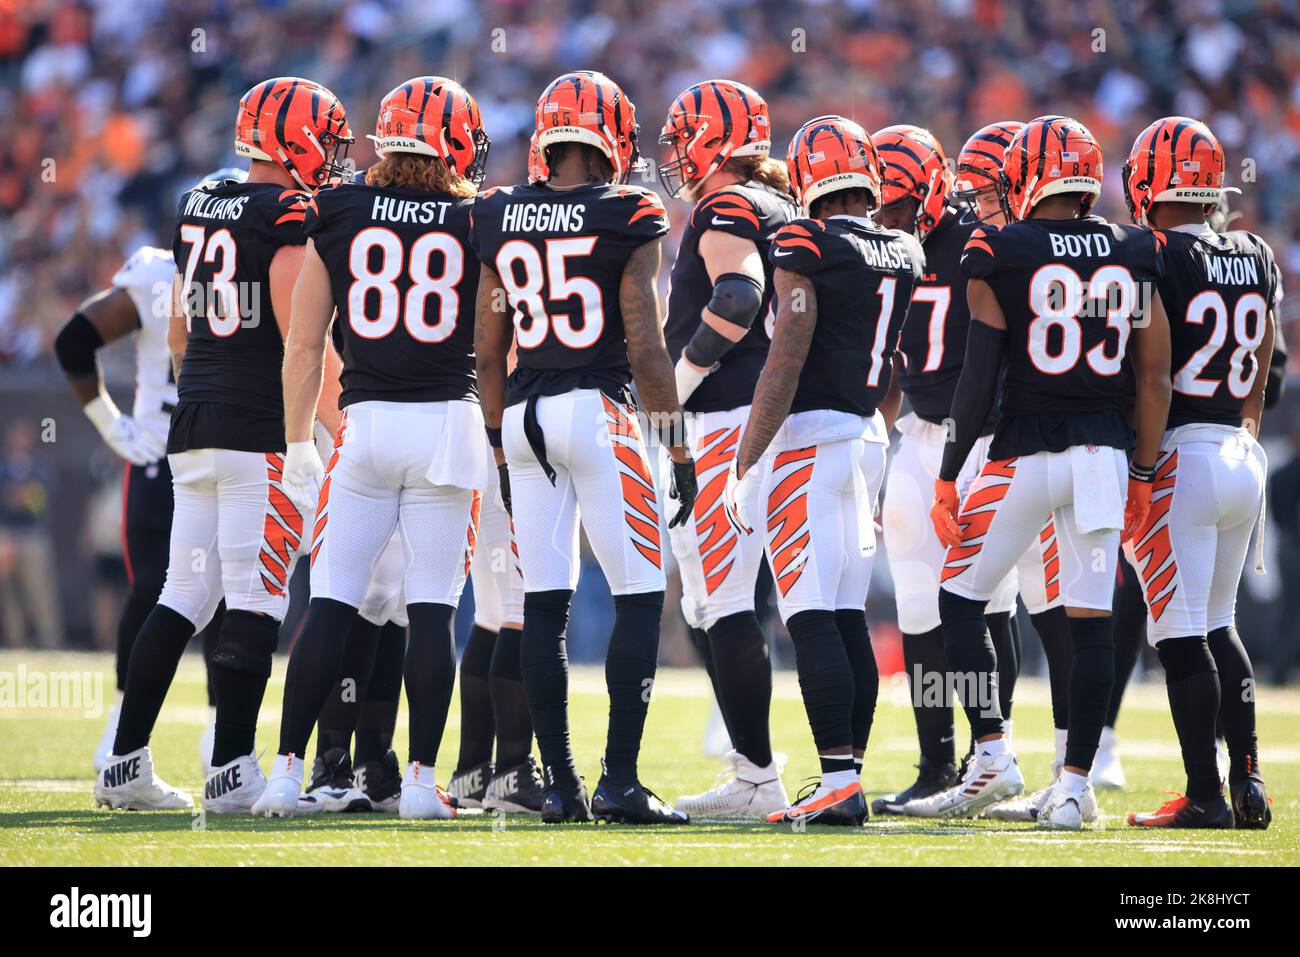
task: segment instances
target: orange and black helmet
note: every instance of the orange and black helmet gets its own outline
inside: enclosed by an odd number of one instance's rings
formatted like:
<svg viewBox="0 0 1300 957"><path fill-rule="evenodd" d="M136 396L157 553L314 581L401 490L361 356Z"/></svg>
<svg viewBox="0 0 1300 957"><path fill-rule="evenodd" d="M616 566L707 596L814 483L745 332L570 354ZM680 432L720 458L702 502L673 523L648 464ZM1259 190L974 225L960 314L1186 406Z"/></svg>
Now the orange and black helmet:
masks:
<svg viewBox="0 0 1300 957"><path fill-rule="evenodd" d="M549 84L538 101L536 112L536 144L539 156L538 172L545 166L547 148L560 142L578 142L596 147L609 161L614 171L615 181L625 182L629 175L644 168L637 146L639 130L636 122L634 105L618 85L604 74L592 71L576 71L562 75Z"/></svg>
<svg viewBox="0 0 1300 957"><path fill-rule="evenodd" d="M1007 149L1003 164L1007 198L1013 219L1023 220L1040 201L1049 196L1065 193L1082 193L1081 214L1086 215L1100 193L1103 170L1102 150L1092 134L1082 123L1071 118L1053 115L1035 118L1019 131Z"/></svg>
<svg viewBox="0 0 1300 957"><path fill-rule="evenodd" d="M411 153L440 159L458 175L478 186L483 182L490 142L483 125L478 105L472 96L455 81L435 76L421 76L410 80L389 92L381 102L373 140L377 155L383 157L391 153Z"/></svg>
<svg viewBox="0 0 1300 957"><path fill-rule="evenodd" d="M328 89L312 81L294 77L278 77L261 82L245 93L240 102L235 129L235 153L248 158L275 163L284 169L302 189L316 189L334 177L349 177L352 171L341 164L348 145L354 141L342 103Z"/></svg>
<svg viewBox="0 0 1300 957"><path fill-rule="evenodd" d="M730 158L751 155L766 157L772 144L767 102L754 90L738 82L726 80L711 80L691 86L677 97L670 108L659 138L659 143L673 150L673 158L660 166L660 177L669 194L675 197L688 185L702 182L724 165Z"/></svg>
<svg viewBox="0 0 1300 957"><path fill-rule="evenodd" d="M952 175L939 142L928 130L910 125L894 125L875 132L871 138L885 166L882 205L887 206L908 198L916 199L917 207L914 232L922 241L941 219L952 184Z"/></svg>
<svg viewBox="0 0 1300 957"><path fill-rule="evenodd" d="M987 193L995 194L1004 215L1010 220L1010 210L1006 199L1002 174L1003 162L1007 148L1024 124L1018 121L1002 121L982 127L968 139L958 156L953 194L954 199L965 204L978 215L978 198Z"/></svg>
<svg viewBox="0 0 1300 957"><path fill-rule="evenodd" d="M870 136L854 121L838 115L825 115L808 121L800 128L791 141L787 155L789 177L796 198L806 212L810 214L813 201L827 194L846 189L864 189L871 195L875 208L880 205L884 167Z"/></svg>
<svg viewBox="0 0 1300 957"><path fill-rule="evenodd" d="M1203 205L1208 216L1224 196L1225 154L1218 140L1205 124L1191 118L1175 116L1157 120L1145 129L1135 140L1123 170L1125 198L1132 218L1138 224L1147 225L1147 216L1152 205L1158 202L1185 202Z"/></svg>

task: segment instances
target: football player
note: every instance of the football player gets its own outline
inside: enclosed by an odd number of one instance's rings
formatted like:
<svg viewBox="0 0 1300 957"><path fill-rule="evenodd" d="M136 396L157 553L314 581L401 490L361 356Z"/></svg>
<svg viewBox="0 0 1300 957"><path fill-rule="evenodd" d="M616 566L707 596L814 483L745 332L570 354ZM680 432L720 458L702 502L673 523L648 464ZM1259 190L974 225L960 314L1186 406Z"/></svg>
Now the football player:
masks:
<svg viewBox="0 0 1300 957"><path fill-rule="evenodd" d="M1052 516L1057 535L1061 587L1073 648L1068 695L1068 737L1063 769L1036 820L1052 828L1077 829L1096 812L1089 776L1112 686L1114 650L1110 614L1115 569L1110 565L1121 535L1138 527L1149 504L1156 457L1169 403L1169 327L1154 284L1160 269L1157 243L1147 231L1111 224L1088 213L1101 188L1102 154L1090 131L1073 119L1048 115L1032 121L1015 136L1006 153L1007 200L1016 221L998 230L975 230L962 257L971 316L965 362L954 395L953 435L943 455L932 512L936 532L949 548L939 600L948 665L979 748L963 779L951 789L905 806L905 812L934 816L971 816L1024 790L1014 753L1005 741L996 681L997 662L982 614L1001 582ZM990 411L1004 360L1007 364L998 419L986 464L961 502L955 483ZM1136 444L1125 414L1135 376L1137 442L1125 487L1125 451Z"/></svg>
<svg viewBox="0 0 1300 957"><path fill-rule="evenodd" d="M679 799L676 806L694 816L761 818L790 804L780 777L785 756L773 756L769 730L771 671L766 640L755 612L755 588L762 561L762 537L739 534L726 519L722 495L769 343L765 322L773 292L768 250L775 232L797 215L784 164L769 157L771 134L767 104L755 90L726 79L694 84L678 96L670 108L659 139L672 155L659 172L671 195L695 202L672 268L665 336L675 367L679 398L690 417L687 425L700 491L691 518L668 534L682 576L682 611L704 656L732 747L725 756L730 772L714 789ZM757 482L770 459L765 456L758 464Z"/></svg>
<svg viewBox="0 0 1300 957"><path fill-rule="evenodd" d="M1136 138L1124 169L1125 194L1134 222L1151 227L1163 247L1164 269L1158 292L1171 316L1173 396L1155 470L1151 509L1124 546L1145 587L1148 637L1164 666L1169 701L1187 776L1186 791L1152 812L1129 814L1132 826L1179 828L1268 828L1272 813L1258 762L1253 667L1233 624L1237 591L1254 526L1261 520L1267 464L1258 436L1275 336L1275 312L1282 298L1280 272L1268 243L1245 230L1216 234L1205 221L1223 197L1224 151L1209 127L1195 120L1176 116L1156 120ZM1230 758L1228 781L1231 804L1225 799L1217 762L1215 728L1221 718Z"/></svg>
<svg viewBox="0 0 1300 957"><path fill-rule="evenodd" d="M257 84L240 100L235 131L235 152L251 160L247 181L206 183L184 194L179 205L169 342L178 376L178 405L172 417L167 448L175 493L168 573L159 602L144 623L133 651L112 758L94 786L97 803L117 808L172 809L192 806L192 798L159 780L154 772L147 743L180 657L195 629L205 627L224 594L227 608L211 662L217 710L211 773L204 785L203 808L211 813L248 811L266 784L253 752L257 718L288 600L287 581L303 535L303 513L287 496L282 481L285 453L281 373L293 288L303 256L303 221L310 192L346 171L338 161L352 139L343 106L327 89L309 80L282 76ZM318 411L328 424L338 413L323 401Z"/></svg>
<svg viewBox="0 0 1300 957"><path fill-rule="evenodd" d="M474 244L482 264L477 313L476 356L486 421L505 503L514 518L525 590L521 650L523 679L545 772L544 822L600 820L634 823L684 823L689 820L639 783L637 760L655 672L664 592L658 502L629 384L635 382L642 402L670 449L676 507L670 525L686 522L695 497L695 468L681 430L681 410L661 328L656 280L668 217L656 193L626 182L640 168L634 106L617 84L600 73L579 71L555 79L538 99L532 183L485 192L473 211ZM615 621L605 664L610 710L603 774L590 803L575 766L569 739L565 634L570 603L579 572L578 517L614 595ZM507 354L513 337L519 361L507 384Z"/></svg>
<svg viewBox="0 0 1300 957"><path fill-rule="evenodd" d="M475 543L480 494L487 470L472 354L472 311L479 265L468 245L469 213L490 146L476 102L457 82L425 75L396 87L381 100L374 138L379 161L367 170L364 184L346 183L318 193L307 215L307 254L294 296L295 330L286 350L286 489L297 502L317 501L311 548L311 603L287 670L279 750L256 815L289 816L298 808L307 738L337 678L347 636L370 587L372 570L396 528L406 549L405 596L409 629L404 671L410 717L409 754L401 785L399 815L408 819L451 819L456 811L435 782L434 769L455 682L454 617ZM329 324L336 308L343 328L342 417L327 471L311 439L311 412L320 395Z"/></svg>
<svg viewBox="0 0 1300 957"><path fill-rule="evenodd" d="M870 217L881 201L883 164L866 132L852 120L830 114L808 121L791 140L787 161L791 183L806 216L782 227L770 249L778 308L770 350L758 382L727 489L729 513L741 531L759 530L776 585L778 610L794 642L799 682L820 762L821 778L793 806L769 814L768 820L858 826L869 814L859 778L878 694L878 671L868 635L865 606L875 547L874 513L885 466L889 432L900 398L892 379L892 356L925 259L915 237L878 226ZM758 462L770 451L771 467L761 486Z"/></svg>

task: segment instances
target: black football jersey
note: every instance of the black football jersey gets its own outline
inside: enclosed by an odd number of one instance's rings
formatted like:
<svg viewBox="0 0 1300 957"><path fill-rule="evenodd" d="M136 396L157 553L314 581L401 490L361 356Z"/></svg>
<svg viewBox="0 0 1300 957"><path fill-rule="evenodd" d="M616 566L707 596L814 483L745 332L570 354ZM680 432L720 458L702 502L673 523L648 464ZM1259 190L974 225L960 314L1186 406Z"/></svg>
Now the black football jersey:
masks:
<svg viewBox="0 0 1300 957"><path fill-rule="evenodd" d="M1241 425L1243 403L1252 390L1259 369L1254 355L1265 334L1267 312L1281 301L1281 277L1270 247L1261 238L1241 230L1218 235L1207 228L1194 233L1178 230L1156 231L1156 239L1163 242L1164 274L1158 286L1171 328L1173 390L1168 423L1170 428L1194 422Z"/></svg>
<svg viewBox="0 0 1300 957"><path fill-rule="evenodd" d="M204 448L265 452L285 449L281 372L283 361L283 343L272 305L269 274L272 261L280 247L304 244L303 225L309 194L273 184L224 181L193 188L181 197L173 251L183 283L188 330L187 345L178 383L178 405L172 417L168 453Z"/></svg>
<svg viewBox="0 0 1300 957"><path fill-rule="evenodd" d="M973 219L964 221L956 211L948 209L924 241L925 271L912 294L912 306L900 335L899 348L904 363L899 385L915 413L929 422L942 423L950 414L954 392L963 364L970 315L966 300L966 279L961 270L961 258L966 242L979 223Z"/></svg>
<svg viewBox="0 0 1300 957"><path fill-rule="evenodd" d="M685 409L692 412L720 411L750 405L769 345L768 317L773 294L772 267L767 253L776 230L800 215L792 198L758 182L729 186L711 193L697 202L682 237L676 260L672 266L665 334L670 357L675 363L699 326L703 310L712 297L713 283L698 248L701 235L707 230L719 230L754 242L764 262L765 276L763 297L756 319L744 337L732 346L688 399Z"/></svg>
<svg viewBox="0 0 1300 957"><path fill-rule="evenodd" d="M599 183L560 191L540 183L488 190L476 200L472 215L472 240L479 259L497 273L506 292L514 321L517 365L508 382L507 404L513 404L535 395L555 395L581 388L598 388L612 395L620 395L631 380L619 295L620 283L627 261L639 246L663 236L668 230L667 214L657 193L639 186Z"/></svg>
<svg viewBox="0 0 1300 957"><path fill-rule="evenodd" d="M825 220L802 219L791 222L778 231L768 255L774 267L801 274L812 281L816 297L817 318L808 356L801 372L791 409L792 413L814 410L833 410L871 416L886 393L891 380L891 363L925 258L915 238L855 217L835 216Z"/></svg>
<svg viewBox="0 0 1300 957"><path fill-rule="evenodd" d="M477 398L473 348L474 313L480 265L469 241L469 218L473 200L421 190L346 184L319 192L309 204L304 228L329 272L343 345L341 408L358 401L427 402Z"/></svg>
<svg viewBox="0 0 1300 957"><path fill-rule="evenodd" d="M1006 319L1008 333L1006 371L990 457L996 460L1043 451L1060 452L1074 445L1092 444L1125 449L1133 447L1134 437L1124 413L1132 401L1133 379L1125 360L1134 316L1146 309L1162 267L1155 239L1150 231L1090 217L1073 220L1025 220L997 229L981 227L972 232L961 261L966 275L989 283Z"/></svg>

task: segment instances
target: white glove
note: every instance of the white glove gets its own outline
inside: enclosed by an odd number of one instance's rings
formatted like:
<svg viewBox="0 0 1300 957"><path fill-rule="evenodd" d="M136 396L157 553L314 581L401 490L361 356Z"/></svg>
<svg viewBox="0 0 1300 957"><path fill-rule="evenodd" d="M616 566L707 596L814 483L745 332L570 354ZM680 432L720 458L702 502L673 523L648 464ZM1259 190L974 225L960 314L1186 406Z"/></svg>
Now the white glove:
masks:
<svg viewBox="0 0 1300 957"><path fill-rule="evenodd" d="M748 514L750 500L757 492L756 469L750 468L742 478L737 478L737 462L733 460L732 465L728 472L726 486L724 492L724 505L728 519L736 530L750 535L753 531Z"/></svg>
<svg viewBox="0 0 1300 957"><path fill-rule="evenodd" d="M282 472L281 485L285 494L304 517L309 518L315 514L318 502L320 486L324 476L324 466L314 442L310 441L288 442Z"/></svg>
<svg viewBox="0 0 1300 957"><path fill-rule="evenodd" d="M104 440L117 455L134 465L145 466L162 458L166 452L165 442L141 428L131 416L123 415L106 394L101 394L84 406L84 412L100 433Z"/></svg>
<svg viewBox="0 0 1300 957"><path fill-rule="evenodd" d="M679 402L684 405L692 394L709 374L712 369L702 369L690 362L683 353L677 362L674 369L676 384L676 389Z"/></svg>

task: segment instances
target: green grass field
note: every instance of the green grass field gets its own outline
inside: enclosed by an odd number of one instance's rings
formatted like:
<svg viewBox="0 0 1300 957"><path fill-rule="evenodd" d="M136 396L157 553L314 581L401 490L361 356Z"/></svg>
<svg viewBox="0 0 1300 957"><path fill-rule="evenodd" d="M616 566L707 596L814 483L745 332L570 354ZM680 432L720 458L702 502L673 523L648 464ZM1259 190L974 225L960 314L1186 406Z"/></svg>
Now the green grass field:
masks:
<svg viewBox="0 0 1300 957"><path fill-rule="evenodd" d="M0 863L7 865L611 865L1295 865L1300 856L1300 691L1262 688L1260 707L1261 760L1274 798L1274 826L1267 832L1140 832L1123 825L1128 810L1154 808L1183 778L1162 687L1148 684L1132 687L1119 726L1129 790L1102 793L1103 825L1079 835L1044 832L1027 825L874 821L859 832L813 826L799 834L784 826L699 824L662 830L576 825L549 828L528 819L464 815L451 822L404 822L390 816L352 815L274 821L172 813L111 812L92 808L90 756L103 722L80 711L23 706L11 697L0 701ZM669 799L710 785L719 766L701 753L700 742L710 705L703 671L661 670L643 749L642 780ZM171 782L199 793L196 741L207 718L199 658L187 655L152 742L158 771ZM910 782L916 743L904 686L884 681L864 779L870 795ZM1052 751L1045 684L1028 679L1020 684L1015 714L1016 747L1031 789L1045 783ZM778 674L772 721L776 747L791 755L785 778L791 793L816 769L813 748L793 674ZM599 668L578 668L572 678L574 736L582 771L594 785L605 724L603 677ZM0 653L0 677L12 691L21 666L31 672L102 671L106 696L112 696L111 659L104 655ZM274 749L285 661L279 659L263 711L258 746ZM454 760L460 720L453 709L438 774L445 781ZM399 719L399 756L405 741L405 711Z"/></svg>

